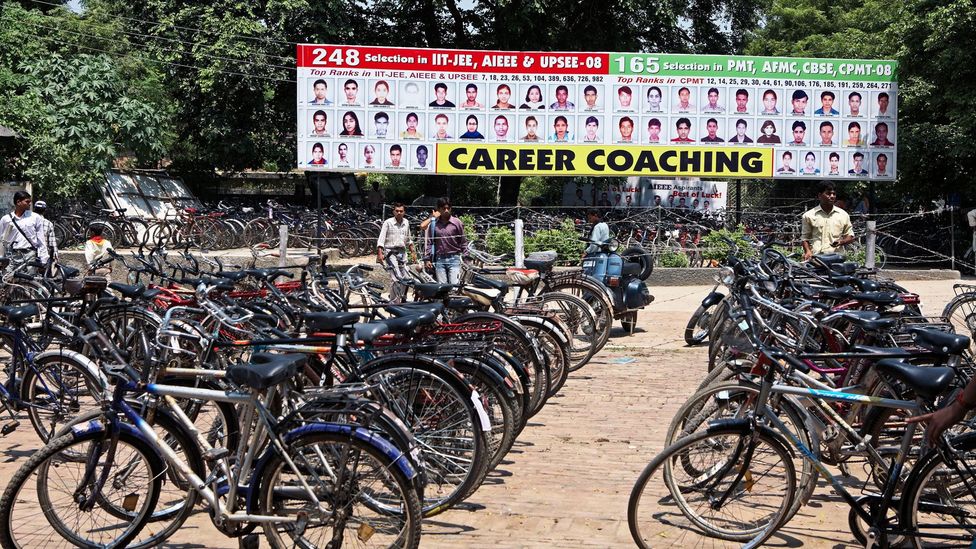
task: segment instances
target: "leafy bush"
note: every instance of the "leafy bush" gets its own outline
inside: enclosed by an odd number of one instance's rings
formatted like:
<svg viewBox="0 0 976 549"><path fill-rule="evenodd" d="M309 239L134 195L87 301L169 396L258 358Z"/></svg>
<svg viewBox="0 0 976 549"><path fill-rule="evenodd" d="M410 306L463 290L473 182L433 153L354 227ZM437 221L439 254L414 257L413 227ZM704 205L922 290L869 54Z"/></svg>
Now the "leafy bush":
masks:
<svg viewBox="0 0 976 549"><path fill-rule="evenodd" d="M688 256L683 253L671 251L666 251L659 258L659 266L667 268L687 268L690 263Z"/></svg>
<svg viewBox="0 0 976 549"><path fill-rule="evenodd" d="M577 232L573 220L566 218L558 229L543 230L525 238L525 250L527 254L535 251L554 250L558 253L559 260L563 262L578 262L582 257L585 245Z"/></svg>
<svg viewBox="0 0 976 549"><path fill-rule="evenodd" d="M723 240L723 236L735 242L739 249L738 253L738 257L743 258L751 258L755 256L756 252L749 240L746 239L744 225L739 225L734 232L724 228L710 233L703 237L700 246L704 259L723 261L727 258L730 250L729 244Z"/></svg>
<svg viewBox="0 0 976 549"><path fill-rule="evenodd" d="M515 249L515 237L513 232L510 228L498 226L490 229L486 236L486 243L488 252L494 255L513 254Z"/></svg>
<svg viewBox="0 0 976 549"><path fill-rule="evenodd" d="M469 243L473 243L479 241L478 233L476 228L476 224L474 216L470 214L460 215L459 217L463 225L466 239Z"/></svg>

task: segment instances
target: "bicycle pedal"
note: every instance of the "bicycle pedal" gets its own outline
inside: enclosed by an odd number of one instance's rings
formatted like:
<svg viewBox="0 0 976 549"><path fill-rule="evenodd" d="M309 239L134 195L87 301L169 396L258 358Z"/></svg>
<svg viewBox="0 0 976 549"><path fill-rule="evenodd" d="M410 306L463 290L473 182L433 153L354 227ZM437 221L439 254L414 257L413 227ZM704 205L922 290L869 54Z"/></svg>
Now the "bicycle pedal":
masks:
<svg viewBox="0 0 976 549"><path fill-rule="evenodd" d="M212 448L204 453L202 458L207 462L213 462L226 457L230 454L229 450L225 448Z"/></svg>
<svg viewBox="0 0 976 549"><path fill-rule="evenodd" d="M260 549L260 539L258 534L251 533L243 536L239 538L239 549Z"/></svg>
<svg viewBox="0 0 976 549"><path fill-rule="evenodd" d="M19 426L20 422L16 420L12 420L4 424L0 429L0 435L5 436L15 431Z"/></svg>

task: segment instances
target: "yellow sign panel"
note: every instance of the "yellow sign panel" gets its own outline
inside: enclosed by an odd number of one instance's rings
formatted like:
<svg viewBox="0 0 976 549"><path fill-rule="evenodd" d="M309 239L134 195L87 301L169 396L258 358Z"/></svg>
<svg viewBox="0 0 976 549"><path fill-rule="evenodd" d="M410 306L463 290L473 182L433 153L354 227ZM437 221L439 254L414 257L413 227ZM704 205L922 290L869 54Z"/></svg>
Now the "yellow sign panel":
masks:
<svg viewBox="0 0 976 549"><path fill-rule="evenodd" d="M436 147L436 172L440 174L523 175L554 175L685 177L697 176L718 177L761 178L773 176L774 153L772 148L684 146L573 145L527 145L438 143Z"/></svg>

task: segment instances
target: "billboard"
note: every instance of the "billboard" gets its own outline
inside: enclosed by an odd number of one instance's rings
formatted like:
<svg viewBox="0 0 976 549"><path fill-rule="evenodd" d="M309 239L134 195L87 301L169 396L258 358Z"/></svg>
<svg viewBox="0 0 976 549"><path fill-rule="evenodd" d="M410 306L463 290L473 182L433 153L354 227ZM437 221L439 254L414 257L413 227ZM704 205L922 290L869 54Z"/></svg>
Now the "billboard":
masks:
<svg viewBox="0 0 976 549"><path fill-rule="evenodd" d="M582 208L591 206L618 209L642 209L658 207L688 212L694 211L707 214L723 211L727 206L727 182L677 178L673 179L659 179L630 177L620 184L612 183L605 188L595 189L592 184L574 181L567 182L563 188L562 206Z"/></svg>
<svg viewBox="0 0 976 549"><path fill-rule="evenodd" d="M730 56L571 52L516 52L303 44L298 46L297 166L308 170L497 175L578 175L597 176L894 179L897 165L897 63L880 61Z"/></svg>

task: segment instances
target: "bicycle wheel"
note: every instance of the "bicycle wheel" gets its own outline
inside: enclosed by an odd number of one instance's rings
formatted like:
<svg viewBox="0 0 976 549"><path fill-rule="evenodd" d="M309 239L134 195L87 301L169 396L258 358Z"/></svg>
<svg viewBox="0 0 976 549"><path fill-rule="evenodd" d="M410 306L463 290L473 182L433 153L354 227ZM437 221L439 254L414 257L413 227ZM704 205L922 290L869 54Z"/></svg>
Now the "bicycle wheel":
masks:
<svg viewBox="0 0 976 549"><path fill-rule="evenodd" d="M633 539L639 547L649 548L665 540L668 545L689 546L703 543L697 536L702 535L731 541L748 542L750 547L758 546L779 528L795 496L796 479L790 452L778 436L764 428L755 434L747 423L714 428L682 439L657 455L641 473L632 491L628 504L628 521ZM700 474L692 476L685 473L682 461L693 461Z"/></svg>
<svg viewBox="0 0 976 549"><path fill-rule="evenodd" d="M700 344L707 340L713 317L714 308L711 306L700 305L693 314L686 325L684 336L687 345L691 346L695 346Z"/></svg>
<svg viewBox="0 0 976 549"><path fill-rule="evenodd" d="M488 449L490 456L488 468L489 472L497 466L513 446L515 438L515 425L520 419L516 411L515 394L510 399L506 392L506 386L498 383L482 370L483 366L474 359L462 357L456 357L453 361L453 365L476 390L490 420L491 428L488 434Z"/></svg>
<svg viewBox="0 0 976 549"><path fill-rule="evenodd" d="M569 373L575 371L583 367L597 351L597 340L595 313L590 305L582 298L563 292L549 292L541 296L541 304L543 309L555 313L566 327L571 337Z"/></svg>
<svg viewBox="0 0 976 549"><path fill-rule="evenodd" d="M104 388L102 382L94 376L92 372L68 353L42 356L26 368L21 385L21 398L27 405L27 415L33 427L43 441L47 442L65 425L78 415L99 408Z"/></svg>
<svg viewBox="0 0 976 549"><path fill-rule="evenodd" d="M915 548L947 547L971 547L976 537L976 486L972 477L976 471L976 434L969 433L950 440L949 448L944 451L930 451L914 466L903 493L899 521L901 528L915 533L910 539Z"/></svg>
<svg viewBox="0 0 976 549"><path fill-rule="evenodd" d="M124 547L139 534L158 501L162 479L165 474L163 463L150 445L142 439L124 431L120 433L106 482L102 486L89 509L83 509L76 498L80 496L90 496L95 487L95 480L105 472L108 438L101 429L92 431L75 430L55 439L34 454L12 477L0 500L0 543L5 549L36 547L46 549L61 547ZM129 518L120 518L110 511L111 506L125 509ZM125 462L124 471L113 465ZM118 475L124 472L124 479Z"/></svg>
<svg viewBox="0 0 976 549"><path fill-rule="evenodd" d="M976 331L976 292L967 292L958 295L951 300L944 308L941 315L946 321L951 323L955 329L956 333L968 335L972 338L970 348L970 352L976 352Z"/></svg>
<svg viewBox="0 0 976 549"><path fill-rule="evenodd" d="M339 546L417 548L420 542L421 512L419 498L409 479L380 448L343 434L317 433L297 438L286 447L287 458L275 453L261 472L262 487L258 513L298 519L292 522L265 523L263 530L272 547L335 547ZM309 485L325 509L321 509L310 501L302 483ZM294 462L297 472L288 465L289 458Z"/></svg>

